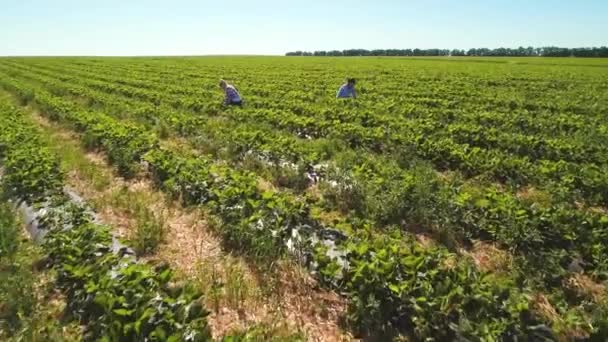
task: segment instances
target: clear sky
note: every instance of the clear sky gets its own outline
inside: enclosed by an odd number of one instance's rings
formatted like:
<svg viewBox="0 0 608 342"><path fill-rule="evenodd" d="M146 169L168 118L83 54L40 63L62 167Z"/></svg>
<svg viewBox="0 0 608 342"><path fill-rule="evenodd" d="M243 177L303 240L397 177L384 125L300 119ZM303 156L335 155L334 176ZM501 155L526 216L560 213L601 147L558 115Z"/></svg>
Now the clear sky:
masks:
<svg viewBox="0 0 608 342"><path fill-rule="evenodd" d="M95 1L39 0L4 0L0 5L0 55L157 55L212 54L281 54L294 50L323 50L355 48L448 48L542 46L578 47L608 45L608 0L396 0L302 0L298 1L276 0L174 0L170 1L112 0Z"/></svg>

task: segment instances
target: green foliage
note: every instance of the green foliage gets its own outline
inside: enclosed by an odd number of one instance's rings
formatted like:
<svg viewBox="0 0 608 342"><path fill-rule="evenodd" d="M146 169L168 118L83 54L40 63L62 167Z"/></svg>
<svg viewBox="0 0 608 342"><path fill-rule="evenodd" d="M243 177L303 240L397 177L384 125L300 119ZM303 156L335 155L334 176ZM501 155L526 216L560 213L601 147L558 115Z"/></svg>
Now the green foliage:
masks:
<svg viewBox="0 0 608 342"><path fill-rule="evenodd" d="M21 330L27 327L28 320L34 313L37 300L35 296L35 278L32 272L32 266L31 261L23 255L18 255L9 262L5 259L0 260L0 277L2 280L0 283L0 338L19 335ZM21 244L17 244L14 248L25 248Z"/></svg>
<svg viewBox="0 0 608 342"><path fill-rule="evenodd" d="M368 235L361 240L352 240L345 245L350 267L341 271L331 265L335 262L325 258L324 276L344 279L352 297L349 319L364 334L373 336L394 334L394 330L411 331L415 339L432 337L438 340L453 340L459 338L479 338L486 339L507 338L530 338L543 325L529 310L526 294L507 279L495 279L490 275L477 271L469 261L458 261L455 256L440 248L423 248L405 236L397 235L376 238Z"/></svg>
<svg viewBox="0 0 608 342"><path fill-rule="evenodd" d="M6 330L10 332L15 333L22 326L22 320L32 314L34 309L35 299L33 292L34 280L31 270L28 270L25 262L16 255L21 246L20 239L20 228L19 223L15 218L15 214L6 203L0 203L0 280L0 323L0 331Z"/></svg>
<svg viewBox="0 0 608 342"><path fill-rule="evenodd" d="M166 267L151 269L148 265L135 263L112 253L107 246L112 242L108 230L90 223L60 234L53 232L46 237L45 249L52 251L50 256L58 271L59 284L64 288L68 297L70 309L79 321L87 323L87 334L84 338L94 338L102 336L110 340L138 340L147 337L161 340L186 338L197 341L209 339L209 334L205 319L206 313L201 304L200 294L187 287L176 287L170 285L171 271Z"/></svg>
<svg viewBox="0 0 608 342"><path fill-rule="evenodd" d="M10 208L9 204L2 202L0 206L0 245L2 249L0 255L0 307L0 339L10 341L35 341L58 340L69 341L76 340L80 336L77 324L71 324L61 319L57 319L61 314L60 300L48 301L48 297L55 294L50 283L53 279L53 273L40 268L41 250L30 241L21 237L22 224L16 217L17 213Z"/></svg>
<svg viewBox="0 0 608 342"><path fill-rule="evenodd" d="M0 203L0 259L10 258L17 250L19 242L19 226L16 220L12 209L6 203Z"/></svg>
<svg viewBox="0 0 608 342"><path fill-rule="evenodd" d="M138 255L142 255L154 252L165 238L166 232L165 221L162 215L154 213L154 212L147 208L139 208L135 213L135 218L137 221L137 225L134 234L130 239L132 245Z"/></svg>
<svg viewBox="0 0 608 342"><path fill-rule="evenodd" d="M583 271L599 283L607 278L606 215L590 207L608 204L608 131L604 114L608 108L602 64L574 65L569 62L506 61L498 63L441 60L357 59L347 61L270 59L272 67L251 59L184 59L149 60L144 66L139 59L96 60L82 59L7 60L0 63L0 85L41 108L44 114L81 132L87 146L105 151L122 175L133 176L144 163L157 186L187 205L204 205L221 223L217 226L227 245L267 263L288 252L306 263L323 284L349 296L349 320L362 334L389 336L396 332L410 334L414 339L533 340L572 333L600 339L606 335L606 305L567 295L562 286L572 274L569 266L578 259ZM466 258L439 246L424 247L405 231L430 232L453 251L478 239L496 244L514 255L515 270L499 277L479 270ZM222 109L217 103L221 94L205 89L215 85L214 71L222 72L229 66L247 99L244 108ZM357 102L335 102L333 89L343 77L345 72L361 79ZM556 322L539 316L529 295L547 292L561 319ZM164 138L168 130L203 153L184 152L181 148L160 148L154 131ZM326 227L312 210L340 211L335 227ZM314 197L303 173L312 170L322 176ZM548 195L541 202L519 194L534 187ZM262 189L257 178L261 175L281 190ZM69 100L73 97L87 100L83 103ZM166 67L183 72L165 73ZM118 311L128 317L131 311Z"/></svg>
<svg viewBox="0 0 608 342"><path fill-rule="evenodd" d="M301 334L294 334L282 331L281 327L258 324L251 327L244 331L233 332L221 339L221 342L261 342L265 341L278 342L292 342L306 341L306 337Z"/></svg>
<svg viewBox="0 0 608 342"><path fill-rule="evenodd" d="M207 313L203 308L201 294L187 286L173 286L171 269L163 265L153 268L146 264L138 262L123 249L114 252L114 242L109 227L96 224L90 211L83 205L72 202L61 192L62 182L57 160L40 142L37 131L19 113L0 103L0 118L5 122L12 115L13 125L0 127L6 130L14 129L18 134L28 138L29 144L12 143L11 139L4 139L1 162L4 166L3 185L13 198L26 200L28 204L45 207L42 216L38 221L40 229L46 231L43 248L48 257L48 262L57 273L57 284L67 296L67 312L87 327L84 340L104 340L121 341L144 340L173 340L202 341L211 339L206 319ZM32 282L27 272L18 272L2 283L2 294L7 293L6 316L12 320L9 325L17 324L16 318L31 312L33 306L31 302ZM16 239L9 234L14 234L15 228L3 227L2 237L6 236L7 251L14 248L7 245ZM28 161L41 163L44 171L21 169L17 165L33 166ZM2 217L2 223L15 224L11 219ZM2 314L5 318L3 299Z"/></svg>
<svg viewBox="0 0 608 342"><path fill-rule="evenodd" d="M60 191L62 183L62 176L59 170L59 165L57 161L52 159L48 150L36 148L34 145L30 147L20 149L8 154L4 161L4 165L6 173L4 184L6 193L13 196L27 200L34 200L41 199L32 196L42 196ZM47 175L58 175L55 177L47 177Z"/></svg>
<svg viewBox="0 0 608 342"><path fill-rule="evenodd" d="M3 187L6 195L26 200L36 201L46 196L60 192L62 187L63 175L60 171L58 163L46 148L41 147L36 136L30 133L32 126L21 119L22 114L14 108L3 102L0 106L0 150L0 156L3 160L3 166L5 170L3 180Z"/></svg>

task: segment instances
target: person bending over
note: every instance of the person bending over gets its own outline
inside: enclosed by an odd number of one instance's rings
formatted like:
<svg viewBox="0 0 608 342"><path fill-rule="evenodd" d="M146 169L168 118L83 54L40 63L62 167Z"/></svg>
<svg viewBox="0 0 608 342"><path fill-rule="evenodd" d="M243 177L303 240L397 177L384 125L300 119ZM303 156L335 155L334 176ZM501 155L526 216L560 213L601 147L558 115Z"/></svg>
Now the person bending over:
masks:
<svg viewBox="0 0 608 342"><path fill-rule="evenodd" d="M339 89L336 97L339 98L356 98L356 92L355 88L356 80L353 78L349 78Z"/></svg>
<svg viewBox="0 0 608 342"><path fill-rule="evenodd" d="M219 84L220 88L224 91L225 94L224 105L231 105L242 106L242 100L240 95L234 86L229 84L224 80L220 80Z"/></svg>

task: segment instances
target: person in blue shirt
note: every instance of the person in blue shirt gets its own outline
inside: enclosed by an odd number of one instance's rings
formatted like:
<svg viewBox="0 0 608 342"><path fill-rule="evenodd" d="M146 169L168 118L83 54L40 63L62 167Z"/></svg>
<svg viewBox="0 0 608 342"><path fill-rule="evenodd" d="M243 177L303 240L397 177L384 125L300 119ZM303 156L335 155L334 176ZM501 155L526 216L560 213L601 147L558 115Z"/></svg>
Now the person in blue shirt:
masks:
<svg viewBox="0 0 608 342"><path fill-rule="evenodd" d="M355 88L356 80L353 78L348 78L345 84L342 85L338 90L336 98L356 98L356 92Z"/></svg>
<svg viewBox="0 0 608 342"><path fill-rule="evenodd" d="M231 105L242 106L242 100L240 95L234 86L233 86L229 84L224 80L220 80L219 85L220 87L225 93L224 105Z"/></svg>

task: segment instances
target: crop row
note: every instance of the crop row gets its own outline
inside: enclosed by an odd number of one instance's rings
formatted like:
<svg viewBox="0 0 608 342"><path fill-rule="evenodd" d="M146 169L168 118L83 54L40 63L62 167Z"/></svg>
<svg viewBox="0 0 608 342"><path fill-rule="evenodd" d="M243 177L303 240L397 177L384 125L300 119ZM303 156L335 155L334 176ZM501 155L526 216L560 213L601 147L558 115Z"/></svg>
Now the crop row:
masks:
<svg viewBox="0 0 608 342"><path fill-rule="evenodd" d="M442 184L432 172L426 169L422 172L403 169L390 160L370 156L360 157L346 162L330 168L327 181L335 181L336 187L322 186L322 191L331 207L347 211L353 210L356 216L369 220L380 226L405 221L408 226L421 225L427 227L434 227L460 239L468 240L473 238L497 241L517 255L529 256L522 263L526 264L525 272L540 275L542 282L552 287L559 287L562 280L568 276L568 265L575 259L582 258L587 263L585 268L601 280L607 277L606 251L601 242L605 237L603 233L606 229L606 218L600 214L586 213L559 202L543 206L534 205L491 187L483 188L470 192L462 191L465 183ZM219 140L238 145L239 140L234 134ZM360 165L355 173L344 174L344 170L350 170L356 165ZM279 151L286 146L278 144L274 150Z"/></svg>
<svg viewBox="0 0 608 342"><path fill-rule="evenodd" d="M150 133L138 126L121 122L97 112L83 111L67 101L54 97L40 89L33 92L14 83L3 83L4 86L31 99L52 119L67 123L82 133L88 144L124 158L110 158L114 163L135 164L145 161L159 187L181 198L188 204L204 204L225 223L221 227L227 241L260 257L289 252L306 259L323 283L337 288L349 296L351 305L350 318L361 330L375 332L393 328L412 332L416 337L455 338L459 336L498 338L529 337L548 332L529 305L528 288L516 284L512 280L494 277L476 270L471 261L466 259L456 260L455 256L442 247L421 247L414 239L403 233L378 234L373 230L360 230L346 237L335 230L327 228L311 217L309 205L287 194L258 190L256 177L246 172L237 171L201 157L159 148ZM568 310L584 318L588 334L604 334L599 306L594 306L585 313L583 308L574 307ZM130 172L131 168L124 165L121 170Z"/></svg>
<svg viewBox="0 0 608 342"><path fill-rule="evenodd" d="M106 339L111 340L142 340L147 339L181 341L198 341L211 339L206 320L207 313L200 304L200 294L188 287L175 286L171 282L171 270L165 266L152 267L138 262L124 249L114 250L115 245L108 226L97 225L89 209L82 204L72 201L63 191L63 176L56 158L41 141L39 131L25 118L23 113L3 101L0 105L0 160L3 167L2 185L9 196L24 201L30 206L43 209L37 219L38 228L46 232L43 247L53 268L58 271L57 284L66 295L68 304L67 311L75 318L86 326L84 338L88 340Z"/></svg>
<svg viewBox="0 0 608 342"><path fill-rule="evenodd" d="M181 93L169 95L171 89L177 85L167 84L168 80L165 78L157 83L147 82L145 86L133 84L129 86L129 73L120 73L112 76L117 70L105 69L95 72L76 70L72 71L71 67L57 68L42 67L36 66L37 73L58 72L55 76L65 80L76 75L99 86L99 82L112 84L119 91L132 98L139 98L153 103L159 101L159 95L163 101L175 105L191 103L191 107L198 99L211 97L217 93L203 90L196 80L195 87L191 88L181 80L177 89L190 89L187 94ZM404 90L409 101L408 105L400 104L399 106L389 105L381 101L382 109L376 105L368 107L369 102L358 102L358 109L363 112L378 113L384 114L373 119L385 120L377 122L381 127L397 118L425 115L426 119L431 118L422 113L435 114L441 114L444 120L452 120L448 116L457 117L459 121L467 117L471 113L477 113L481 109L475 107L465 108L459 103L460 110L456 111L452 108L444 108L440 111L433 110L425 102L423 107L416 105L416 93L409 94L408 90ZM566 120L566 125L561 124L555 126L567 128L568 135L572 138L572 128L579 127L581 123L585 123L586 128L594 126L593 122L587 122L585 116L550 112L544 120L538 114L532 119L529 112L525 112L516 117L520 122L514 127L510 125L495 125L502 120L513 117L511 107L509 116L495 114L494 127L499 128L501 132L519 133L528 126L542 124L540 128L531 133L535 135L547 133L547 129L550 128L554 137L555 131L553 124ZM313 117L328 105L327 103L306 107L304 102L292 100L301 92L291 91L290 96L290 101L277 101L271 97L253 96L250 106L259 109L263 108L304 114L308 117ZM586 144L595 144L594 140L590 139ZM455 94L454 97L459 98L463 94ZM505 148L511 148L509 144L504 144ZM18 64L12 67L23 67ZM155 83L155 89L150 85ZM71 73L66 75L66 70ZM184 102L189 97L193 98ZM584 134L580 138L585 138Z"/></svg>
<svg viewBox="0 0 608 342"><path fill-rule="evenodd" d="M465 106L470 103L486 102L494 107L504 105L512 111L513 104L520 104L528 108L540 107L549 110L589 115L598 113L590 110L589 102L601 98L595 91L602 89L602 83L594 69L579 69L577 75L551 75L550 68L519 68L520 73L514 74L512 66L476 65L474 70L461 63L448 63L444 65L435 62L407 63L397 60L391 61L386 59L359 63L368 69L354 73L366 75L362 78L370 81L361 85L363 91L371 90L381 96L396 97L404 91L409 95L425 95L429 99L446 97ZM325 72L328 67L334 67L335 61L318 61L313 70L299 70L292 68L300 63L278 58L273 65L259 65L250 69L248 59L226 61L200 60L186 59L178 60L160 59L143 63L137 59L124 59L115 61L82 59L65 60L39 59L18 62L46 67L53 66L66 70L75 71L86 69L106 75L114 74L127 76L120 84L157 89L171 83L197 86L201 80L218 79L213 75L222 75L228 71L238 79L249 84L264 84L273 91L284 89L304 89L306 93L319 94L313 90L319 87L317 74ZM340 76L325 74L331 82L341 81ZM505 97L497 97L496 89L509 94ZM344 62L345 65L357 67L357 62ZM382 70L368 70L378 66ZM374 82L381 77L382 83ZM571 87L574 82L578 87ZM564 94L571 95L564 99ZM345 72L354 70L339 70Z"/></svg>
<svg viewBox="0 0 608 342"><path fill-rule="evenodd" d="M164 101L175 104L179 103L186 97L194 97L192 101L203 98L208 98L217 94L201 88L200 79L185 80L181 73L178 81L172 81L170 76L164 75L156 82L154 74L146 75L150 80L133 82L128 79L133 72L124 70L118 72L112 68L100 68L96 71L85 71L65 65L55 68L45 65L36 67L37 72L42 73L49 71L62 73L57 77L71 77L68 75L79 75L87 80L98 81L119 85L125 85L120 89L129 97L138 97L153 102L158 100L158 95L153 92L161 92ZM478 103L467 107L462 101L468 99L477 99L481 94L460 93L450 94L449 89L443 89L440 93L428 95L439 101L446 96L458 101L458 110L450 106L435 108L426 101L420 105L416 104L419 96L417 87L400 90L400 96L408 99L406 104L402 103L392 105L382 100L377 103L370 101L358 101L358 109L364 112L382 113L383 118L397 118L419 116L450 121L455 118L459 121L468 117L472 113L492 111L492 108L480 108ZM516 111L511 105L505 113L494 113L493 127L499 128L501 132L520 133L532 125L536 129L530 134L543 136L551 131L550 137L562 129L572 138L572 128L581 129L581 124L588 128L604 123L596 120L591 121L589 116L578 115L573 113L561 113L559 108L546 113L542 112ZM265 94L256 95L257 90L261 92L264 88L254 87L248 90L254 95L249 106L256 108L263 108L297 113L312 117L330 104L325 102L319 103L312 101L313 106L306 107L306 103L302 101L293 101L305 93L301 91L289 91L290 101L279 101L270 95L272 91L264 91ZM518 120L517 125L496 125L500 123L514 118ZM172 95L172 89L189 89L186 93L180 92ZM584 143L595 144L595 140L591 139ZM584 138L588 131L579 137ZM23 67L18 64L12 67ZM385 122L379 122L383 127ZM519 114L514 116L514 112Z"/></svg>
<svg viewBox="0 0 608 342"><path fill-rule="evenodd" d="M548 187L560 194L566 189L566 198L584 199L591 203L605 203L607 186L605 156L601 147L590 145L581 149L581 143L572 145L564 140L548 140L544 142L524 136L512 135L492 135L497 130L482 130L471 125L455 124L447 127L448 135L433 132L437 130L437 125L428 120L405 122L382 128L375 126L369 128L364 125L347 122L346 117L357 122L357 116L343 114L344 119L320 120L313 118L301 118L295 114L293 121L289 119L290 115L282 111L264 110L257 110L250 112L237 111L225 113L235 120L239 118L255 122L266 122L301 136L318 135L347 142L352 147L365 147L377 151L409 153L433 162L436 167L462 170L466 175L491 174L495 179L517 184L534 184ZM149 103L139 110L149 112L186 128L190 134L197 134L196 126L190 123L203 121L195 115L185 115L181 112L172 110L166 111L151 108ZM500 140L500 145L509 146L510 151L518 150L525 154L553 155L560 161L530 159L526 156L520 157L499 149L487 149L474 145L487 146L494 145ZM96 82L95 88L111 93L125 94L117 90L120 86L92 81L78 81L86 83ZM554 146L551 153L541 151L549 146ZM585 161L580 163L568 162L567 159ZM206 105L213 111L218 111Z"/></svg>
<svg viewBox="0 0 608 342"><path fill-rule="evenodd" d="M485 80L473 90L468 88L478 84L480 80L457 79L456 84L445 83L438 87L424 85L428 82L425 78L407 81L411 83L394 89L390 88L401 83L383 82L381 88L372 87L376 101L358 101L358 109L397 118L433 115L434 119L461 120L479 112L488 112L494 114L495 127L514 133L526 132L528 128L535 128L530 134L552 137L564 128L568 136L572 136L572 129L592 128L604 124L599 114L603 107L596 105L594 111L587 108L572 112L556 103L565 99L561 93L553 95L547 93L556 87L541 80L537 81L525 78L515 78L511 76L504 80ZM202 88L210 83L204 69L190 72L184 65L180 65L180 73L168 72L163 69L146 68L144 72L134 72L140 64L114 65L102 64L90 65L78 63L73 66L65 63L55 66L51 63L46 62L41 65L33 63L27 65L11 64L14 68L35 68L39 73L49 72L58 73L62 76L77 75L87 79L123 85L122 89L133 97L142 96L149 100L152 92L161 92L164 101L175 101L174 95L199 98L207 98L218 93ZM260 84L245 84L247 93L252 95L250 106L257 108L266 108L304 113L311 116L327 106L334 107L335 100L328 102L325 97L319 102L318 93L305 84L296 85L289 77L277 77L276 72L268 75L255 70L247 70L255 75L252 79L260 79ZM571 107L573 100L571 92L577 90L585 101L593 101L590 94L580 87L572 88L566 80L552 80L547 82L560 82L560 88L569 93L565 103ZM516 97L524 92L526 101L551 97L550 107L545 109L534 108L530 104L523 105ZM511 88L520 90L517 94L509 93L507 97L497 97L484 86L496 86L502 84L500 89L505 92ZM495 124L509 122L514 118L521 122L516 126ZM305 108L307 104L312 104L310 112ZM285 93L286 86L295 88ZM388 101L394 96L400 101ZM287 94L290 101L283 101ZM590 80L584 84L593 85ZM530 82L533 86L529 89ZM282 95L277 97L272 94Z"/></svg>

